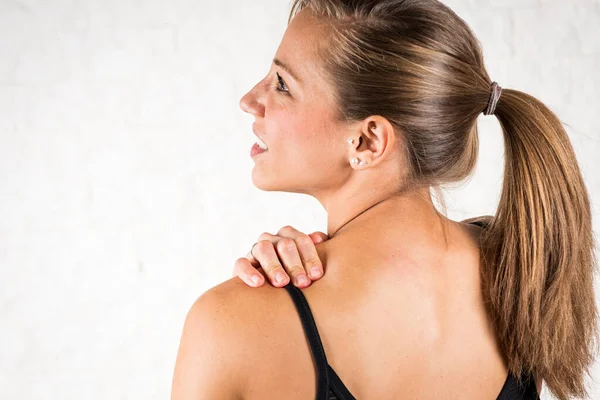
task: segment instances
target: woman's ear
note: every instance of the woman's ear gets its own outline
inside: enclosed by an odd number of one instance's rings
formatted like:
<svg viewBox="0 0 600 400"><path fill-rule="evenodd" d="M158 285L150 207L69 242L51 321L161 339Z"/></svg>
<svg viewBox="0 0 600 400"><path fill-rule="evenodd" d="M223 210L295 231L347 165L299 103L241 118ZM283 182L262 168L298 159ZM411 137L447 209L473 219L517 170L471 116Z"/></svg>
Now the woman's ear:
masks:
<svg viewBox="0 0 600 400"><path fill-rule="evenodd" d="M356 149L356 157L372 165L376 165L389 156L396 143L396 137L394 128L390 122L384 117L377 115L373 115L364 120L361 127L361 134L359 143Z"/></svg>

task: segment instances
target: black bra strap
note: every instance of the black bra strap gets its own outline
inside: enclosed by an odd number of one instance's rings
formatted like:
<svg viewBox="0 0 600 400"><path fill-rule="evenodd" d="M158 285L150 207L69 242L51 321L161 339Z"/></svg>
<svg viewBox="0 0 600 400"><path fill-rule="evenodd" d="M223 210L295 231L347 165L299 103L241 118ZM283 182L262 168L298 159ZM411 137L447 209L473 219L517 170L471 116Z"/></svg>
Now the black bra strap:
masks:
<svg viewBox="0 0 600 400"><path fill-rule="evenodd" d="M506 381L497 399L498 400L509 400L513 399L530 400L539 400L540 398L532 376L528 375L523 371L520 381L514 375L509 373Z"/></svg>
<svg viewBox="0 0 600 400"><path fill-rule="evenodd" d="M331 366L328 366L328 376L330 380L329 383L331 392L335 394L339 400L356 400L354 396L351 393Z"/></svg>
<svg viewBox="0 0 600 400"><path fill-rule="evenodd" d="M313 317L306 299L299 288L293 286L291 280L285 287L292 299L300 317L303 328L310 347L317 372L317 382L316 399L327 399L329 390L328 385L328 364L323 346Z"/></svg>

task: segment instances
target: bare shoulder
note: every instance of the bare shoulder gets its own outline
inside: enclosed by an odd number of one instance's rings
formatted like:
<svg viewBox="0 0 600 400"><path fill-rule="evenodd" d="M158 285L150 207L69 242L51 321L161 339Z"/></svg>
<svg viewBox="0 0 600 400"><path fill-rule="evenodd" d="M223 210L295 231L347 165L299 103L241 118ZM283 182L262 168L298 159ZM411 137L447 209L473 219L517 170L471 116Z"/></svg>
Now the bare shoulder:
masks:
<svg viewBox="0 0 600 400"><path fill-rule="evenodd" d="M210 289L197 298L189 310L184 325L173 380L172 399L205 398L244 398L243 393L249 385L252 377L257 371L257 366L268 363L264 356L277 340L278 326L282 324L281 312L286 306L287 291L265 285L259 288L250 288L237 278L233 278Z"/></svg>
<svg viewBox="0 0 600 400"><path fill-rule="evenodd" d="M270 296L276 295L276 288L265 285L259 288L254 288L250 287L244 283L238 278L234 277L215 286L203 293L195 302L194 306L198 305L203 311L208 313L216 311L238 314L243 314L254 309L251 305L255 302L260 302L267 301Z"/></svg>
<svg viewBox="0 0 600 400"><path fill-rule="evenodd" d="M289 297L284 289L277 288L267 285L257 288L249 287L236 276L210 289L204 293L195 301L186 317L201 321L205 327L211 327L212 331L219 334L219 340L227 345L227 349L239 351L248 343L256 344L257 340L264 338L265 328L270 326L269 331L281 318L277 317L287 303L285 298Z"/></svg>

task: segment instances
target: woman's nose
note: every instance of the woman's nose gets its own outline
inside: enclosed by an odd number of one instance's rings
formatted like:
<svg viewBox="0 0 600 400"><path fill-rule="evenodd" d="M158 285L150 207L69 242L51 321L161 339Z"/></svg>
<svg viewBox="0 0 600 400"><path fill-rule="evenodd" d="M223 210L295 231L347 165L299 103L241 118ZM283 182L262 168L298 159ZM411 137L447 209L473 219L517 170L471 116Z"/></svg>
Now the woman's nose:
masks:
<svg viewBox="0 0 600 400"><path fill-rule="evenodd" d="M243 95L239 102L239 105L242 110L247 113L252 113L251 108L251 104L252 100L250 96L251 96L251 92L247 92L244 96Z"/></svg>
<svg viewBox="0 0 600 400"><path fill-rule="evenodd" d="M260 116L261 113L263 113L263 107L258 96L256 91L258 85L253 88L240 99L239 105L242 110L255 116Z"/></svg>

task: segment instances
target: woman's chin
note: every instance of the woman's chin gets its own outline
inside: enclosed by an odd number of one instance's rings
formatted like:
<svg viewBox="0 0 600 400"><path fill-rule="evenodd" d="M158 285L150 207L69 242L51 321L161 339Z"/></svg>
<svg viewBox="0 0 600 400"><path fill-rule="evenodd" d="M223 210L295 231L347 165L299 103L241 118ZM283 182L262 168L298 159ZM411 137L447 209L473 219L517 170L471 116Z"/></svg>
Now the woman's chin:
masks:
<svg viewBox="0 0 600 400"><path fill-rule="evenodd" d="M252 182L254 186L258 189L265 191L272 191L279 190L275 186L273 181L268 179L265 175L259 172L254 168L252 172Z"/></svg>

